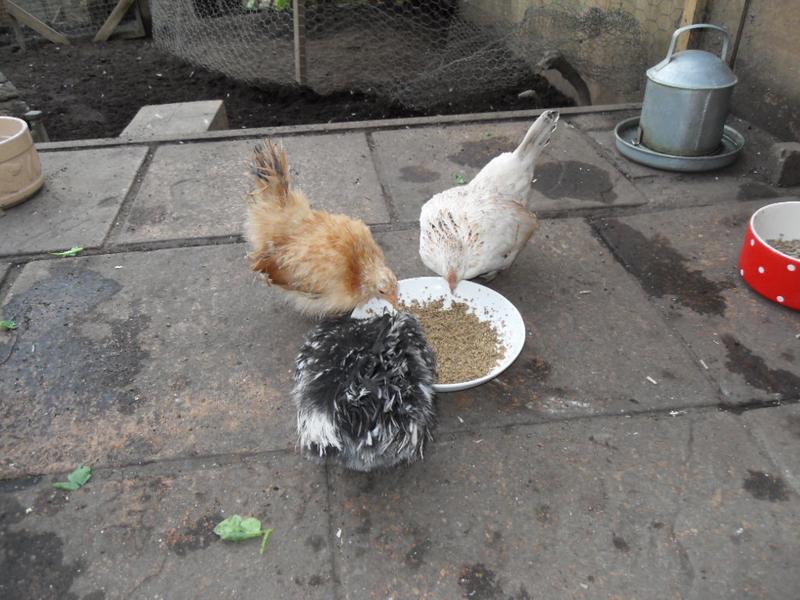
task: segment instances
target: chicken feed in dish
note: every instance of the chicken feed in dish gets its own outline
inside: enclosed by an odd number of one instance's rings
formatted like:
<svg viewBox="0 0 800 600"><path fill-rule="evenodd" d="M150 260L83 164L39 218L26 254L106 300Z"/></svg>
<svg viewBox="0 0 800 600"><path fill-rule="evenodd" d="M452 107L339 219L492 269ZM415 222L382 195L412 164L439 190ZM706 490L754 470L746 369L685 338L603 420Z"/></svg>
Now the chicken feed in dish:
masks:
<svg viewBox="0 0 800 600"><path fill-rule="evenodd" d="M481 320L467 303L453 301L448 308L444 308L444 298L441 298L422 303L416 300L408 303L401 302L399 308L414 315L421 324L427 340L433 349L437 362L438 384L448 384L469 381L480 378L490 372L506 354L506 350L497 331L490 322Z"/></svg>
<svg viewBox="0 0 800 600"><path fill-rule="evenodd" d="M769 245L783 253L795 258L800 259L800 239L791 239L789 240L779 239L766 240Z"/></svg>

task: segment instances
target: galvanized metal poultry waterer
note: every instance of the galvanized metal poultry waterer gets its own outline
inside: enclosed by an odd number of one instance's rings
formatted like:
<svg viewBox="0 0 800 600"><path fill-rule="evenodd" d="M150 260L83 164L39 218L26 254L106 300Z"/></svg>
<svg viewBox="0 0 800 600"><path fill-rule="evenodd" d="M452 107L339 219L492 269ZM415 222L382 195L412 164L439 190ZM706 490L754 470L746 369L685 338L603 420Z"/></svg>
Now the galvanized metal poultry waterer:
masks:
<svg viewBox="0 0 800 600"><path fill-rule="evenodd" d="M722 141L725 121L728 115L730 98L738 80L725 61L731 37L724 28L709 24L696 24L677 29L674 33L665 59L647 71L647 82L640 121L641 143L649 149L663 154L677 156L703 156L718 152ZM676 42L681 34L696 29L713 29L725 35L720 56L701 50L687 50L675 53Z"/></svg>

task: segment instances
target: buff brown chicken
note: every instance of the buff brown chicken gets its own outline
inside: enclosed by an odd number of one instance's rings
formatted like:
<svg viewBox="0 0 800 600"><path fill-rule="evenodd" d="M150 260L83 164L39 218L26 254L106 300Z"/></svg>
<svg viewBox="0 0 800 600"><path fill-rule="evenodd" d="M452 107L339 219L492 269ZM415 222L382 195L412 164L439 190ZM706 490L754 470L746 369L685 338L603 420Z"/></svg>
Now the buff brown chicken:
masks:
<svg viewBox="0 0 800 600"><path fill-rule="evenodd" d="M266 141L255 148L253 170L256 177L256 188L249 199L246 236L251 248L249 255L252 270L263 274L268 284L282 290L297 310L304 314L316 316L330 316L344 314L374 297L378 297L395 304L397 300L397 279L385 262L384 254L363 222L346 216L312 209L304 193L291 184L287 159L283 148Z"/></svg>

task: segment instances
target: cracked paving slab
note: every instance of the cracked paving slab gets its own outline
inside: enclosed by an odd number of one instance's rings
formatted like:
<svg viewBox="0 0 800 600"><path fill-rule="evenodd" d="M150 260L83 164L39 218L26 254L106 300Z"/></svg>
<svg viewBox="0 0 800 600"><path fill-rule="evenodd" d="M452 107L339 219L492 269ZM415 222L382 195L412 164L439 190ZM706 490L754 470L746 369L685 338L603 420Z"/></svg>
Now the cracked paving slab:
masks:
<svg viewBox="0 0 800 600"><path fill-rule="evenodd" d="M488 285L508 298L521 312L528 334L522 353L509 369L492 382L475 389L440 395L440 427L446 429L560 419L569 417L655 410L717 403L717 393L685 350L678 336L671 332L634 279L621 268L583 220L576 219L546 220L512 267ZM382 234L377 238L384 247L387 259L401 278L430 275L415 252L407 250L418 245L417 230Z"/></svg>
<svg viewBox="0 0 800 600"><path fill-rule="evenodd" d="M730 598L789 598L800 588L800 571L796 568L800 547L795 531L800 524L800 499L756 444L738 417L716 412L668 417L597 418L532 426L507 427L464 436L444 435L429 450L425 461L387 476L334 471L331 478L333 527L342 532L335 548L345 598L609 598L660 597L695 599Z"/></svg>
<svg viewBox="0 0 800 600"><path fill-rule="evenodd" d="M402 221L417 221L422 204L435 194L455 186L455 176L463 176L468 182L493 158L503 152L512 151L522 139L530 123L510 123L506 122L377 132L373 134L382 179ZM644 204L645 199L616 168L597 153L580 132L561 123L536 167L534 189L530 202L531 210L563 210Z"/></svg>
<svg viewBox="0 0 800 600"><path fill-rule="evenodd" d="M116 242L135 242L242 234L247 196L253 185L253 178L249 171L253 148L261 139L236 141L161 145L156 152ZM363 133L341 134L291 137L273 140L285 145L292 174L297 185L307 194L313 207L346 214L363 219L367 223L389 222L389 215Z"/></svg>
<svg viewBox="0 0 800 600"><path fill-rule="evenodd" d="M767 300L752 291L740 277L737 264L747 222L754 211L770 201L762 200L721 207L705 207L593 221L597 231L636 278L672 328L680 334L705 372L719 387L724 402L736 410L736 406L756 402L797 402L800 398L800 329L796 313Z"/></svg>
<svg viewBox="0 0 800 600"><path fill-rule="evenodd" d="M28 201L5 211L0 223L0 256L63 250L75 246L93 248L101 245L110 228L146 154L146 148L123 147L92 150L45 152L40 154L45 182L43 188Z"/></svg>
<svg viewBox="0 0 800 600"><path fill-rule="evenodd" d="M0 493L0 597L18 600L189 598L250 599L263 598L331 598L333 593L324 468L304 463L298 458L283 452L247 458L232 458L224 463L194 460L152 465L145 468L95 472L88 484L73 493L56 490L50 485L64 476L46 476L35 481L3 482ZM217 523L235 513L259 518L264 528L274 528L266 553L259 555L259 538L236 543L222 541L212 532Z"/></svg>
<svg viewBox="0 0 800 600"><path fill-rule="evenodd" d="M313 321L298 316L248 270L244 246L237 244L29 262L6 296L3 313L20 325L12 336L0 338L0 357L9 356L0 369L3 391L0 397L0 477L68 470L79 461L97 465L121 465L167 457L293 448L295 443L295 411L289 395L294 356Z"/></svg>

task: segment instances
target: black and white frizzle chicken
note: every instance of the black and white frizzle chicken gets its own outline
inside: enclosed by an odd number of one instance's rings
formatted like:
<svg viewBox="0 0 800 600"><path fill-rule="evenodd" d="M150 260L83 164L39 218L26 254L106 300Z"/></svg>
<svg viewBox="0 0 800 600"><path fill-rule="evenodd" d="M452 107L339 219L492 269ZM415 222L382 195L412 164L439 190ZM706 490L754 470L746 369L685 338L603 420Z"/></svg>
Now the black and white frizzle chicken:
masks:
<svg viewBox="0 0 800 600"><path fill-rule="evenodd" d="M330 457L347 468L360 471L370 471L420 459L436 425L433 383L436 377L435 358L418 322L411 314L397 313L363 319L343 318L323 321L309 334L296 359L294 398L296 404L299 440L303 453L312 458Z"/></svg>

